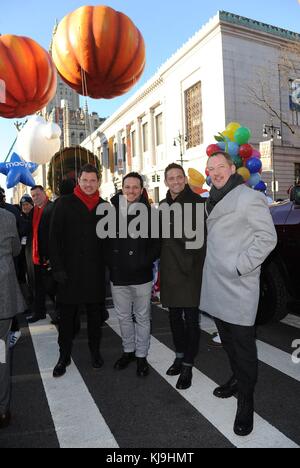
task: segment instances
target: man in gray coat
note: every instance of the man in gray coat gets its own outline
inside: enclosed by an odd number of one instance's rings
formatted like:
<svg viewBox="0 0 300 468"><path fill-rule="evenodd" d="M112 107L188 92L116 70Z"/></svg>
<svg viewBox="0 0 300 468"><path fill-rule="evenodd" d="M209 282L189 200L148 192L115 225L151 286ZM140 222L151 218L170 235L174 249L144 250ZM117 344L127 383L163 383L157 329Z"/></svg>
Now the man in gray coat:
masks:
<svg viewBox="0 0 300 468"><path fill-rule="evenodd" d="M0 208L0 282L1 286L0 291L0 429L8 426L10 419L10 413L9 409L10 399L10 375L9 352L9 335L12 318L18 314L23 313L26 307L18 283L13 258L19 254L21 250L21 246L17 229L14 215Z"/></svg>
<svg viewBox="0 0 300 468"><path fill-rule="evenodd" d="M255 324L259 299L261 265L276 246L277 236L265 196L245 186L242 177L238 175L230 156L226 153L220 152L209 158L207 166L213 184L206 208L208 217L207 222L208 237L207 242L207 254L204 266L200 308L215 318L224 349L228 355L233 375L229 382L213 391L217 398L228 398L238 393L238 408L233 431L240 436L247 436L253 431L254 393L257 380L258 362L255 334Z"/></svg>

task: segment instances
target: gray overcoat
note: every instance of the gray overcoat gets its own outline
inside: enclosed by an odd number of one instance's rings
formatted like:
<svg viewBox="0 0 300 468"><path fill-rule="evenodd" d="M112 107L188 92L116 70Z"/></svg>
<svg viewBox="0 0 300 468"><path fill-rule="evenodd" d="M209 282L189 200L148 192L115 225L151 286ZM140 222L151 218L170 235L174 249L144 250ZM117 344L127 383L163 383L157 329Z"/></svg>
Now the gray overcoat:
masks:
<svg viewBox="0 0 300 468"><path fill-rule="evenodd" d="M208 217L207 222L208 237L207 242L207 253L204 267L203 276L200 309L206 312L214 317L229 323L242 326L253 326L256 320L260 289L260 279L261 265L276 246L277 242L277 236L273 221L269 210L266 197L262 194L245 186L241 185L230 192L219 202Z"/></svg>
<svg viewBox="0 0 300 468"><path fill-rule="evenodd" d="M0 320L9 319L20 313L24 312L26 308L22 294L17 280L13 257L18 255L21 250L21 246L17 230L15 216L7 211L0 208Z"/></svg>

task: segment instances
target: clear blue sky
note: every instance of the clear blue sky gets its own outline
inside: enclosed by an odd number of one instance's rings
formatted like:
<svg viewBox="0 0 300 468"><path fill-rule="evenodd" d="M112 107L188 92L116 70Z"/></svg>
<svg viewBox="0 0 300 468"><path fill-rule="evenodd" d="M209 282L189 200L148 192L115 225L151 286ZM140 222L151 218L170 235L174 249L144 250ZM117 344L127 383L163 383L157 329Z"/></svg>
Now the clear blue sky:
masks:
<svg viewBox="0 0 300 468"><path fill-rule="evenodd" d="M83 5L90 5L105 4L125 13L132 19L141 31L145 39L147 50L147 64L145 73L133 92L155 73L158 67L212 17L220 10L224 10L294 31L300 32L300 6L297 0L171 0L113 0L104 2L92 0L32 0L0 0L0 34L12 34L28 36L32 38L48 49L54 24L56 19L61 20L66 14ZM0 117L0 133L1 143L0 162L3 161L14 139L16 132L12 121ZM89 100L89 110L98 112L102 116L107 116L114 112L131 94L127 94L123 97L114 99L110 101L100 100ZM0 184L4 185L4 178L0 177Z"/></svg>

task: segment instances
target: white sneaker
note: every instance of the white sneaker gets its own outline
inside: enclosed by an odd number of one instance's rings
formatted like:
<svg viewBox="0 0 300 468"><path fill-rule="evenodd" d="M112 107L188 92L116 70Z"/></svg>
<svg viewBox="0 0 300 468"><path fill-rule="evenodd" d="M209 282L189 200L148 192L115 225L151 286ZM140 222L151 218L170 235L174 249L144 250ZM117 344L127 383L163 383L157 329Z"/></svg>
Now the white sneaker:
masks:
<svg viewBox="0 0 300 468"><path fill-rule="evenodd" d="M12 349L17 343L21 336L21 331L15 331L17 332L12 332L10 333L9 344L9 348Z"/></svg>

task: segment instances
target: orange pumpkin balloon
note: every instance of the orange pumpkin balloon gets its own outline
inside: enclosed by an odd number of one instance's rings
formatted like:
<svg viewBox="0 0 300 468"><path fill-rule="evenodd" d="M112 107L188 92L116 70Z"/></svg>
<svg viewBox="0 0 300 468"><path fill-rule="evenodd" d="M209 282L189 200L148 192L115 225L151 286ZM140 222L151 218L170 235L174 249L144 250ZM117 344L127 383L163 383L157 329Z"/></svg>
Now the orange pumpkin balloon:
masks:
<svg viewBox="0 0 300 468"><path fill-rule="evenodd" d="M57 83L57 73L53 62L49 53L33 40L30 38L12 35L4 35L0 37L0 82L1 86L0 107L0 116L7 118L21 118L33 114L46 106L51 99L55 96Z"/></svg>
<svg viewBox="0 0 300 468"><path fill-rule="evenodd" d="M145 66L145 44L141 34L134 24L126 15L106 6L83 6L66 16L59 24L53 40L52 49L53 59L59 73L65 82L80 94L86 96L109 99L124 94L134 86L143 73Z"/></svg>

